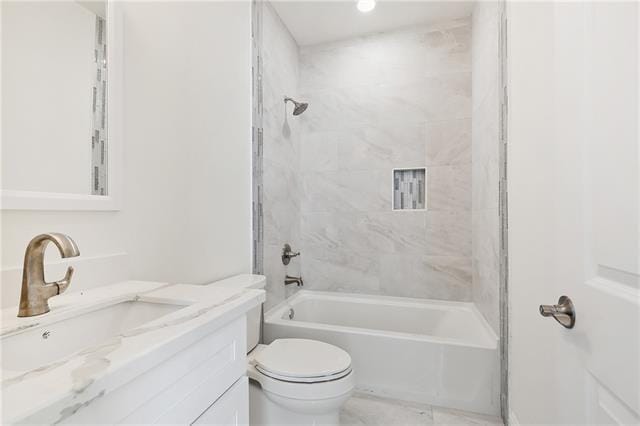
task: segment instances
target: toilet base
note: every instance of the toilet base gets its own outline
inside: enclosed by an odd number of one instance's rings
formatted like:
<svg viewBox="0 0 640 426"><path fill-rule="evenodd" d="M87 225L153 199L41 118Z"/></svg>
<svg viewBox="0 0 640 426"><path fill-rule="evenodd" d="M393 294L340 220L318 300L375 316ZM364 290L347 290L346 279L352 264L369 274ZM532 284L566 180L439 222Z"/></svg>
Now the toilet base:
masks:
<svg viewBox="0 0 640 426"><path fill-rule="evenodd" d="M339 410L351 393L330 400L310 401L303 401L282 398L274 394L268 395L255 380L250 380L249 390L250 422L251 426L264 425L318 425L339 426Z"/></svg>

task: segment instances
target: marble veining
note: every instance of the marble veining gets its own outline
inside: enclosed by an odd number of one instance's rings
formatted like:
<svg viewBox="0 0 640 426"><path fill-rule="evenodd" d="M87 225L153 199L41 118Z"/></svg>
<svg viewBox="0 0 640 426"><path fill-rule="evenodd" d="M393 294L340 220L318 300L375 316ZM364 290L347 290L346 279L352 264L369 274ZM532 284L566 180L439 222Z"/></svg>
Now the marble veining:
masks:
<svg viewBox="0 0 640 426"><path fill-rule="evenodd" d="M467 165L447 165L445 166L433 166L428 169L428 205L430 210L471 210L471 168Z"/></svg>
<svg viewBox="0 0 640 426"><path fill-rule="evenodd" d="M304 170L315 170L315 164L325 162L328 166L322 167L320 171L352 171L386 169L389 164L405 164L409 167L417 167L424 166L426 126L420 123L413 124L409 123L400 125L384 120L375 124L332 131L323 131L304 133L302 142L303 146L302 155ZM311 156L315 151L327 159L321 162Z"/></svg>
<svg viewBox="0 0 640 426"><path fill-rule="evenodd" d="M469 71L471 67L470 49L471 45L469 19L462 18L404 29L348 39L348 40L303 47L300 52L300 85L302 90L331 87L338 88L364 83L369 84L378 84L391 83L398 80L407 81L416 80L428 75L458 71Z"/></svg>
<svg viewBox="0 0 640 426"><path fill-rule="evenodd" d="M323 172L307 173L302 174L302 212L370 211L386 211L391 209L391 172L382 170L359 171L328 173Z"/></svg>
<svg viewBox="0 0 640 426"><path fill-rule="evenodd" d="M426 77L416 82L397 82L393 84L377 85L358 85L337 89L330 88L314 91L302 92L301 97L307 99L313 107L314 114L304 114L299 117L304 132L331 130L337 130L370 126L382 122L401 124L406 123L421 123L471 117L471 74L467 72L455 72L453 73Z"/></svg>
<svg viewBox="0 0 640 426"><path fill-rule="evenodd" d="M4 329L4 326L0 332L0 336L8 335L14 333L27 330L31 328L37 327L40 325L37 321L32 323L23 325L18 325L13 327L5 328Z"/></svg>
<svg viewBox="0 0 640 426"><path fill-rule="evenodd" d="M435 425L439 426L452 425L468 426L470 425L501 426L503 422L497 417L489 416L457 410L448 409L412 402L398 400L376 396L363 392L357 392L347 401L340 414L340 422L341 426L362 425L395 425L399 426L416 425Z"/></svg>
<svg viewBox="0 0 640 426"><path fill-rule="evenodd" d="M68 361L62 360L60 361L44 365L28 371L24 372L20 374L14 375L8 378L3 377L1 384L3 389L17 383L20 383L26 380L46 373L59 367L63 365ZM3 371L3 376L8 373Z"/></svg>
<svg viewBox="0 0 640 426"><path fill-rule="evenodd" d="M472 131L471 50L471 20L466 18L302 48L299 53L299 92L311 107L299 117L301 176L300 228L302 273L308 289L460 300L470 300L472 271L471 216L471 135ZM397 168L421 168L427 166L427 211L392 212L392 169Z"/></svg>
<svg viewBox="0 0 640 426"><path fill-rule="evenodd" d="M61 423L65 419L70 417L80 410L82 408L88 406L96 400L102 397L106 394L106 390L101 390L97 395L83 402L80 402L65 408L60 412L60 417L52 423L57 424Z"/></svg>
<svg viewBox="0 0 640 426"><path fill-rule="evenodd" d="M483 415L456 410L433 407L433 416L435 425L471 425L494 426L502 426L503 424L502 420L497 417Z"/></svg>
<svg viewBox="0 0 640 426"><path fill-rule="evenodd" d="M264 102L265 106L264 201L265 272L267 276L268 308L283 299L287 292L281 283L285 274L304 275L306 288L313 289L461 300L470 300L472 294L471 191L472 165L472 91L471 18L458 19L298 49L274 10L267 5L264 18ZM427 212L392 212L392 169L427 166ZM280 98L285 92L310 103L308 110L297 118L284 113ZM302 256L285 268L279 258L284 241L302 251Z"/></svg>
<svg viewBox="0 0 640 426"><path fill-rule="evenodd" d="M433 424L433 415L431 406L424 404L414 403L397 400L378 397L359 392L351 397L340 412L340 423L342 426L353 425L428 425Z"/></svg>
<svg viewBox="0 0 640 426"><path fill-rule="evenodd" d="M425 145L426 151L426 159L425 163L427 166L438 165L471 164L471 119L467 118L463 119L458 119L427 123L425 125L425 137L427 141Z"/></svg>
<svg viewBox="0 0 640 426"><path fill-rule="evenodd" d="M100 343L81 350L67 357L25 372L2 371L3 404L5 408L2 422L24 421L42 423L55 423L63 420L108 392L129 381L149 368L148 361L158 362L175 352L183 344L177 338L229 320L264 301L263 291L208 286L170 285L159 283L129 282L102 287L98 290L84 292L81 298L76 294L58 296L56 303L63 308L58 312L53 305L51 314L37 321L41 325L128 300L139 300L151 302L177 304L185 307L148 323L120 333ZM17 318L14 322L35 321L30 318ZM38 401L40 406L32 406L26 401ZM70 300L76 300L76 307L68 305ZM155 348L151 352L145 348ZM128 368L120 369L126 364Z"/></svg>

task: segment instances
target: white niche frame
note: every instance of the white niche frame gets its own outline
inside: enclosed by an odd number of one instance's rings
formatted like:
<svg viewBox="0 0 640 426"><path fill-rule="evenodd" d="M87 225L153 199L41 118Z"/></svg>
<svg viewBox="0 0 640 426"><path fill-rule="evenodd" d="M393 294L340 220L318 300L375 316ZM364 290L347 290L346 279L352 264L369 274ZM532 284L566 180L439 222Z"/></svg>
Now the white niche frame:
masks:
<svg viewBox="0 0 640 426"><path fill-rule="evenodd" d="M123 174L122 117L123 101L122 75L123 67L123 23L121 6L117 0L107 0L107 73L108 77L107 90L107 112L108 158L108 195L104 196L86 194L44 192L20 190L0 190L0 210L39 210L62 211L116 211L121 209Z"/></svg>

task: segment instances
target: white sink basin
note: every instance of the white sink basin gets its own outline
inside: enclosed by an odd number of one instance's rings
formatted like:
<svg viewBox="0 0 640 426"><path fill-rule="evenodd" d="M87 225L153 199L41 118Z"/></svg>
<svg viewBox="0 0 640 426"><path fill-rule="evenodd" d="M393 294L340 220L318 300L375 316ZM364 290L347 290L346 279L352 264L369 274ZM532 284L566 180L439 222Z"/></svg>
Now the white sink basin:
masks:
<svg viewBox="0 0 640 426"><path fill-rule="evenodd" d="M29 371L45 365L51 364L83 349L105 342L123 332L139 326L185 307L181 305L133 300L126 300L111 305L98 307L87 312L76 313L46 325L40 326L3 338L1 342L2 350L2 370L6 378L7 373Z"/></svg>

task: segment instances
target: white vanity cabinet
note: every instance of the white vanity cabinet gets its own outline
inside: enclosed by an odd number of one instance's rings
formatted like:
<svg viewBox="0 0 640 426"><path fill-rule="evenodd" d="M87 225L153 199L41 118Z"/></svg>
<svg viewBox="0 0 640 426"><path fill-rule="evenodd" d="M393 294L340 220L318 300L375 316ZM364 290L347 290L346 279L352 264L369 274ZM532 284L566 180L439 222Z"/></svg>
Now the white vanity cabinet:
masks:
<svg viewBox="0 0 640 426"><path fill-rule="evenodd" d="M246 317L242 316L185 348L126 384L93 401L85 408L81 408L73 415L64 419L62 423L75 424L108 423L113 424L214 424L234 425L248 424L248 382L246 376Z"/></svg>
<svg viewBox="0 0 640 426"><path fill-rule="evenodd" d="M192 424L197 425L249 425L249 390L248 377L243 376L223 395Z"/></svg>

